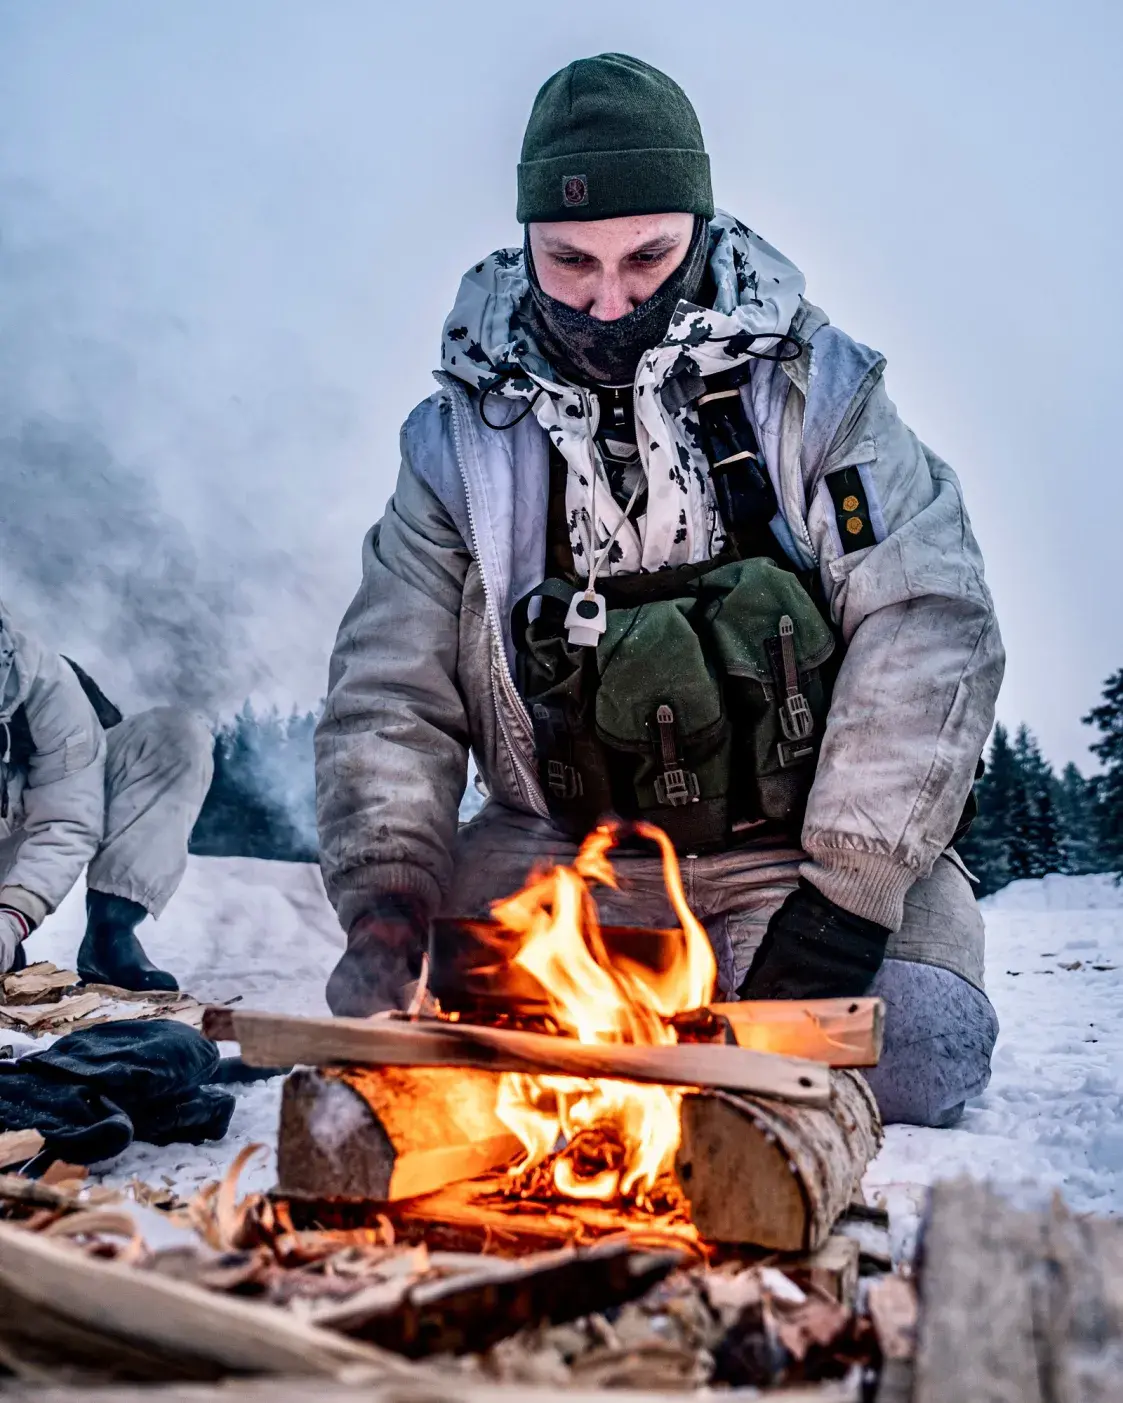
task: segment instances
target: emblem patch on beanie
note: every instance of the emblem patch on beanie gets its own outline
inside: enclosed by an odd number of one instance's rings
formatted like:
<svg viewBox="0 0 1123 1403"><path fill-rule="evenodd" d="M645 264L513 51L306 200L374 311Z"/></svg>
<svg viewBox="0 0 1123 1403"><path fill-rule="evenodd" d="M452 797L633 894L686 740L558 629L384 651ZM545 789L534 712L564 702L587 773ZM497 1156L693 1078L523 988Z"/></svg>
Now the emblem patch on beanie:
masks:
<svg viewBox="0 0 1123 1403"><path fill-rule="evenodd" d="M587 205L589 200L587 176L583 175L571 175L563 177L563 202L566 207L573 207Z"/></svg>

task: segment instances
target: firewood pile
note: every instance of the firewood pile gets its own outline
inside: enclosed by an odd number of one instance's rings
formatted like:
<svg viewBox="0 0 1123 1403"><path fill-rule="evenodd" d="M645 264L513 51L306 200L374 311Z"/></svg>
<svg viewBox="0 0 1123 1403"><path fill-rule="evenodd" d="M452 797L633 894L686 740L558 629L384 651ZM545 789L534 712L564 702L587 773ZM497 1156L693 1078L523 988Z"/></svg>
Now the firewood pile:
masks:
<svg viewBox="0 0 1123 1403"><path fill-rule="evenodd" d="M0 1175L0 1397L32 1403L292 1403L312 1397L330 1403L610 1403L614 1397L642 1403L704 1387L712 1395L746 1389L793 1403L1097 1403L1116 1398L1123 1369L1123 1223L1073 1218L1058 1201L1047 1213L1018 1210L981 1184L961 1179L933 1189L914 1279L909 1264L890 1270L886 1218L880 1210L855 1206L820 1250L801 1257L739 1250L688 1261L620 1238L510 1258L449 1252L396 1241L389 1223L351 1232L295 1228L282 1199L237 1193L239 1165L189 1204L135 1183L128 1194L88 1187L60 1167L52 1184Z"/></svg>
<svg viewBox="0 0 1123 1403"><path fill-rule="evenodd" d="M77 972L60 968L49 962L40 962L0 978L0 1034L5 1030L35 1037L47 1034L64 1035L106 1022L139 1019L173 1019L197 1028L202 1024L204 1006L191 996L180 992L135 992L108 985L79 983Z"/></svg>
<svg viewBox="0 0 1123 1403"><path fill-rule="evenodd" d="M352 1230L297 1228L285 1199L237 1192L237 1179L251 1149L238 1157L225 1179L186 1203L136 1184L128 1194L85 1186L60 1168L51 1184L0 1175L0 1360L32 1397L47 1385L89 1389L125 1381L198 1383L257 1373L427 1386L426 1398L471 1398L496 1385L568 1390L635 1390L686 1392L705 1386L817 1385L808 1398L859 1399L862 1374L876 1365L883 1349L870 1310L872 1272L885 1273L888 1254L858 1245L872 1231L887 1241L884 1214L860 1207L816 1253L784 1256L745 1249L704 1256L638 1245L626 1234L512 1257L441 1250L398 1239L388 1218ZM905 1278L883 1276L909 1292Z"/></svg>

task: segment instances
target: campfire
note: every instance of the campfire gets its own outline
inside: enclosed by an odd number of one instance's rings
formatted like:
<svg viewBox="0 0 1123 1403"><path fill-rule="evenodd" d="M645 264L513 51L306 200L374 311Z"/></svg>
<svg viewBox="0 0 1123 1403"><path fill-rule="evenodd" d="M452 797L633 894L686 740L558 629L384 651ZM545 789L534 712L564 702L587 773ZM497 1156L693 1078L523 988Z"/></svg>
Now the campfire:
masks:
<svg viewBox="0 0 1123 1403"><path fill-rule="evenodd" d="M594 892L618 884L608 856L622 833L607 825L593 832L571 865L531 873L524 889L494 905L491 920L447 919L433 924L428 985L441 1012L367 1019L303 1019L235 1009L211 1010L205 1026L212 1037L236 1039L251 1066L299 1065L285 1083L278 1148L279 1190L297 1221L333 1222L343 1230L388 1220L401 1239L512 1255L625 1233L705 1256L717 1244L747 1244L779 1251L813 1251L826 1240L880 1143L880 1121L868 1086L852 1068L874 1065L880 1050L882 1006L875 998L801 1003L714 1003L715 963L707 935L687 904L672 846L659 830L644 825L630 832L657 845L677 926L661 931L600 924Z"/></svg>
<svg viewBox="0 0 1123 1403"><path fill-rule="evenodd" d="M607 945L602 935L592 886L618 887L608 855L621 836L618 826L601 825L586 839L571 866L556 866L532 877L521 891L493 905L492 913L510 963L535 981L555 1032L586 1044L675 1045L679 1039L673 1016L708 1005L715 989L716 967L708 937L687 905L674 849L660 829L639 823L633 831L659 845L668 894L681 926L675 931L649 933L650 957L647 962ZM568 1198L652 1204L657 1182L668 1179L679 1141L682 1088L545 1074L505 1073L500 1079L495 1113L522 1143L526 1155L510 1170L511 1177L536 1193L551 1192Z"/></svg>

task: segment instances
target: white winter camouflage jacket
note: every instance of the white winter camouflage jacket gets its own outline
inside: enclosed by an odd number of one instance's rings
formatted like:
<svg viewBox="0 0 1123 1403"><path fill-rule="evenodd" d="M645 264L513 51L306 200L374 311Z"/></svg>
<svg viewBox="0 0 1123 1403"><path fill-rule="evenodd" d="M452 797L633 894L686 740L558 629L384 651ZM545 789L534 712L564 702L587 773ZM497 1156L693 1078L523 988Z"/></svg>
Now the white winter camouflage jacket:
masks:
<svg viewBox="0 0 1123 1403"><path fill-rule="evenodd" d="M0 604L0 812L0 853L0 903L20 910L33 928L63 900L96 850L103 836L106 741L103 729L74 672L62 658L13 626L7 612ZM20 755L21 742L30 740L30 755Z"/></svg>
<svg viewBox="0 0 1123 1403"><path fill-rule="evenodd" d="M804 282L789 262L730 218L719 215L712 269L719 291L715 306L754 332L791 333L804 344L796 361L753 360L742 403L753 422L781 508L772 529L798 568L816 568L846 645L801 837L807 877L842 907L897 930L906 891L948 847L992 721L1005 659L982 563L954 472L901 422L882 384L884 359L829 324L827 316L800 296ZM513 604L543 579L548 495L548 436L533 413L503 430L488 429L479 416L480 350L484 365L520 356L509 320L527 286L518 250L502 250L467 275L447 325L441 389L413 411L402 429L402 468L384 518L367 534L362 586L342 622L330 668L327 706L316 737L318 821L325 886L346 929L376 895L408 892L436 910L449 883L459 805L470 747L491 795L506 805L545 815L530 722L514 681ZM876 543L847 553L826 478L845 467L857 467L867 500ZM471 326L476 359L452 364L447 351L447 327ZM522 359L529 373L542 375L532 348Z"/></svg>

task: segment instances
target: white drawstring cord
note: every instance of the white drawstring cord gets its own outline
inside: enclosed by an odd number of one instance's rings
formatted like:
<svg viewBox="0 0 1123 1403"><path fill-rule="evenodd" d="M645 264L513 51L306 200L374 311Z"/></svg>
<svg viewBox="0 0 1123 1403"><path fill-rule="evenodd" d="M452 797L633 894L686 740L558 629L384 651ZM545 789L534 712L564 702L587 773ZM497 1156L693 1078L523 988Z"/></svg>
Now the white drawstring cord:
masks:
<svg viewBox="0 0 1123 1403"><path fill-rule="evenodd" d="M646 477L642 466L634 488L620 520L603 548L597 553L595 545L595 500L598 476L601 466L600 456L595 443L591 414L593 396L589 395L585 405L585 417L586 432L592 459L593 476L591 494L590 518L588 528L589 572L585 593L587 597L595 595L596 579L601 567L605 563L621 529L629 521L631 512L639 496Z"/></svg>

